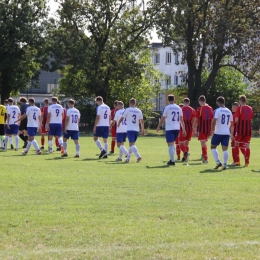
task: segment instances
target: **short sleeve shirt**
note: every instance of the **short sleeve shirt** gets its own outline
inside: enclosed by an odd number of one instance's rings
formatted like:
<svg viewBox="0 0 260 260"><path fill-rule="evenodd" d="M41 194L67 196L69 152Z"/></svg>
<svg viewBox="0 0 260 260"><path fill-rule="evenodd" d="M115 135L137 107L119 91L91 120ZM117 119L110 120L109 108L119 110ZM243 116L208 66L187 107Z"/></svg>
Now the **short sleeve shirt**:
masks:
<svg viewBox="0 0 260 260"><path fill-rule="evenodd" d="M166 119L165 120L165 129L166 131L173 130L180 130L180 117L184 115L183 114L182 110L178 105L174 104L170 104L166 106L163 111L163 115Z"/></svg>
<svg viewBox="0 0 260 260"><path fill-rule="evenodd" d="M67 111L67 117L69 117L69 122L67 128L67 130L79 131L79 127L78 123L79 125L80 114L79 110L75 108L69 108Z"/></svg>

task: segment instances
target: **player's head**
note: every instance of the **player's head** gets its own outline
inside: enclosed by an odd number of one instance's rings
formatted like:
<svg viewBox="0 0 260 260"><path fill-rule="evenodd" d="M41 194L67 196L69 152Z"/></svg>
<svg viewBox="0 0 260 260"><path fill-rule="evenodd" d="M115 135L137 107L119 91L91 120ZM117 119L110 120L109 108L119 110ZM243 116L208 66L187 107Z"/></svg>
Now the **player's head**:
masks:
<svg viewBox="0 0 260 260"><path fill-rule="evenodd" d="M28 102L26 98L25 97L21 97L19 100L21 104L24 104Z"/></svg>
<svg viewBox="0 0 260 260"><path fill-rule="evenodd" d="M221 96L217 98L216 102L219 107L226 105L225 104L225 98L222 96Z"/></svg>
<svg viewBox="0 0 260 260"><path fill-rule="evenodd" d="M184 106L189 106L190 104L190 99L188 98L184 98L183 103Z"/></svg>
<svg viewBox="0 0 260 260"><path fill-rule="evenodd" d="M117 104L117 108L120 109L124 108L124 103L122 101L118 101Z"/></svg>
<svg viewBox="0 0 260 260"><path fill-rule="evenodd" d="M49 105L49 101L46 97L46 99L44 99L44 105L47 106Z"/></svg>
<svg viewBox="0 0 260 260"><path fill-rule="evenodd" d="M181 108L183 108L184 105L182 104L184 103L180 103L179 106Z"/></svg>
<svg viewBox="0 0 260 260"><path fill-rule="evenodd" d="M56 97L52 97L52 102L53 104L57 104L58 100L58 98Z"/></svg>
<svg viewBox="0 0 260 260"><path fill-rule="evenodd" d="M9 98L8 101L8 105L13 105L14 102L12 98Z"/></svg>
<svg viewBox="0 0 260 260"><path fill-rule="evenodd" d="M232 107L232 112L234 112L234 114L239 106L239 103L237 102L233 102Z"/></svg>
<svg viewBox="0 0 260 260"><path fill-rule="evenodd" d="M68 101L68 106L69 108L73 108L75 103L75 100L71 99Z"/></svg>
<svg viewBox="0 0 260 260"><path fill-rule="evenodd" d="M136 100L137 99L131 98L129 102L129 105L132 106L136 106Z"/></svg>
<svg viewBox="0 0 260 260"><path fill-rule="evenodd" d="M241 105L247 104L246 103L247 100L245 95L241 95L239 99L240 106Z"/></svg>
<svg viewBox="0 0 260 260"><path fill-rule="evenodd" d="M101 105L103 102L103 98L101 96L97 96L95 99L95 101L97 105Z"/></svg>
<svg viewBox="0 0 260 260"><path fill-rule="evenodd" d="M4 105L7 106L8 106L8 99L4 100Z"/></svg>
<svg viewBox="0 0 260 260"><path fill-rule="evenodd" d="M114 103L114 107L116 110L118 102L118 101L117 99Z"/></svg>
<svg viewBox="0 0 260 260"><path fill-rule="evenodd" d="M35 99L33 98L29 98L29 103L30 105L34 105L35 103Z"/></svg>
<svg viewBox="0 0 260 260"><path fill-rule="evenodd" d="M169 103L173 103L175 100L175 96L173 94L169 94L167 98Z"/></svg>
<svg viewBox="0 0 260 260"><path fill-rule="evenodd" d="M206 99L204 95L201 95L198 99L200 105L202 106L206 104Z"/></svg>

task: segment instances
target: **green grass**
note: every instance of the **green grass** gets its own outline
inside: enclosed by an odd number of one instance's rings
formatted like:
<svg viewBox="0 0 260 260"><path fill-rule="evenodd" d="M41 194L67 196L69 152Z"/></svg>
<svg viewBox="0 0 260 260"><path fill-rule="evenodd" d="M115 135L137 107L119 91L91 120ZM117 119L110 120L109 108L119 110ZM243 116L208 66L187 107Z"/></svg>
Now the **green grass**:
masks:
<svg viewBox="0 0 260 260"><path fill-rule="evenodd" d="M260 167L258 151L260 139L252 139L252 159L249 167L230 168L226 171L218 171L212 170L215 164L210 153L210 164L200 165L200 146L196 138L191 141L191 158L189 164L177 163L175 167L167 167L168 151L164 137L147 137L138 139L137 145L143 158L142 162L138 164L134 160L129 164L115 163L116 155L111 156L106 160L97 160L98 150L91 137L83 137L81 141L81 158L74 159L74 146L71 140L69 144L69 157L62 159L57 151L51 155L36 156L32 147L26 158L16 151L0 152L1 168L0 181L0 259L157 259L260 259Z"/></svg>

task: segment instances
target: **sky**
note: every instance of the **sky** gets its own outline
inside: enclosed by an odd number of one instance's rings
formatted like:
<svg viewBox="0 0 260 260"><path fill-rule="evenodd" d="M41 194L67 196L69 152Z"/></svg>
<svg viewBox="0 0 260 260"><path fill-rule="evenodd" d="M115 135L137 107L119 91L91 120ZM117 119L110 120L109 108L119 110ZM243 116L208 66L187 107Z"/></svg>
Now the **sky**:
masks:
<svg viewBox="0 0 260 260"><path fill-rule="evenodd" d="M59 4L56 2L54 1L56 0L49 0L49 3L51 15L53 15L58 8ZM161 42L161 40L159 40L157 35L155 31L156 30L152 31L151 36L152 34L152 38L151 42Z"/></svg>

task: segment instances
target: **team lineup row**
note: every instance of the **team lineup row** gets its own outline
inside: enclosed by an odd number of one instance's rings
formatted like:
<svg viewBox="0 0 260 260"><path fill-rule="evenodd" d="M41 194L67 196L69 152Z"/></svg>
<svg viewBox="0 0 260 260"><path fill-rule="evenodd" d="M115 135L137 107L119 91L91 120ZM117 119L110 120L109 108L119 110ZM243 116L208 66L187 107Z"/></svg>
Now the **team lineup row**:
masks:
<svg viewBox="0 0 260 260"><path fill-rule="evenodd" d="M194 132L198 130L198 139L201 143L202 157L202 163L208 163L207 141L210 135L212 135L211 144L211 149L213 157L217 163L216 169L221 168L226 169L228 158L228 148L230 136L232 141L233 166L240 165L239 150L242 152L245 158L245 166L249 165L250 151L251 127L251 121L253 117L253 112L251 107L246 105L246 97L242 95L239 99L239 103L233 102L232 111L225 107L225 101L224 97L218 97L217 102L218 108L214 111L206 102L205 96L199 96L199 102L200 106L196 111L190 106L190 102L188 98L184 98L183 104L179 106L175 104L175 99L174 95L168 95L168 100L169 104L164 108L162 116L157 129L158 132L165 123L166 137L170 159L167 165L175 165L175 145L178 158L180 160L180 151L183 152L183 161L189 161L189 143ZM20 137L25 142L23 154L26 155L33 144L37 154L42 153L34 137L38 131L42 133L41 144L43 149L44 143L44 135L48 134L48 153L53 153L53 137L56 137L56 145L61 152L61 157L67 157L67 141L70 137L74 141L76 149L76 153L75 157L79 157L80 150L79 137L80 112L74 107L75 101L71 99L68 102L68 110L64 109L59 103L57 98L53 96L51 106L48 99L44 99L44 107L40 109L35 106L33 97L29 99L29 105L24 97L20 99L21 104L20 108L13 104L13 100L9 97L7 106L0 106L0 136L5 136L4 141L1 145L7 151L8 140L15 135L16 145L16 149L18 149L19 141L18 132ZM111 129L112 138L111 149L112 154L116 143L119 149L119 156L116 161L121 161L124 154L126 157L126 164L130 161L132 153L134 153L139 163L142 158L135 144L137 140L140 130L140 125L142 134L145 134L142 111L136 107L136 101L134 98L130 99L128 108L124 109L124 104L120 101L115 101L113 111L103 102L103 98L99 96L95 99L97 106L96 118L93 131L95 143L100 150L99 158L107 158L108 152L108 144L107 140ZM222 145L223 155L223 165L220 160L216 147L220 144ZM128 151L124 145L126 138L128 138L130 147ZM98 138L103 137L103 146ZM27 130L26 134L23 135L23 130ZM28 135L28 140L24 137Z"/></svg>

